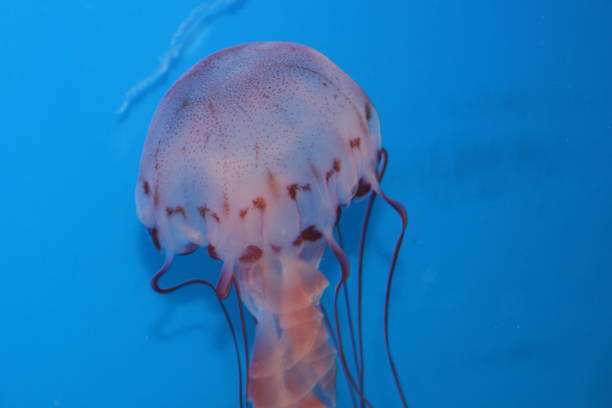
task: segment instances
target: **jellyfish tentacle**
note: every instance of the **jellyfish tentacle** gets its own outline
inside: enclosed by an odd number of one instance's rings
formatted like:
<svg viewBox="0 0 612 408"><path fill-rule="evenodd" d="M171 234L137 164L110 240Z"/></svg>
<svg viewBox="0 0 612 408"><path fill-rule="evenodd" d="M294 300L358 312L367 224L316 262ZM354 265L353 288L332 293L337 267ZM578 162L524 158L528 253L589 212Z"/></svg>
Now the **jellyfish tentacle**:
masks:
<svg viewBox="0 0 612 408"><path fill-rule="evenodd" d="M349 297L348 289L346 283L343 286L343 293L345 301L346 314L347 314L351 342L356 369L359 372L361 365L360 361L358 360L356 344L355 338L355 334ZM356 406L355 397L353 392L351 392L351 397L354 408Z"/></svg>
<svg viewBox="0 0 612 408"><path fill-rule="evenodd" d="M333 343L334 347L338 350L338 344L332 324L328 314L325 308L321 303L321 310L327 328ZM346 376L344 376L349 393L351 397L353 407L356 407L356 402L354 392Z"/></svg>
<svg viewBox="0 0 612 408"><path fill-rule="evenodd" d="M171 252L167 252L166 259L162 266L151 279L150 284L152 289L156 292L161 294L165 294L173 292L183 287L193 284L203 284L212 288L218 298L223 299L227 297L231 288L231 275L227 278L228 282L223 281L220 279L219 283L215 286L212 282L199 278L189 279L169 287L163 287L159 286L159 281L164 274L168 271L172 263L174 256ZM223 279L223 273L228 274L227 270L224 265L222 276Z"/></svg>
<svg viewBox="0 0 612 408"><path fill-rule="evenodd" d="M361 362L358 358L357 350L357 346L353 321L352 316L352 310L350 302L348 289L347 285L343 285L343 294L345 301L345 306L349 328L351 343L356 370L360 373ZM340 225L338 220L335 227L338 238L338 241L340 248L344 249L342 234ZM351 387L349 387L351 398L354 406L356 406L354 393ZM361 392L363 393L362 387L360 387Z"/></svg>
<svg viewBox="0 0 612 408"><path fill-rule="evenodd" d="M166 255L165 261L161 268L155 274L151 279L150 284L153 290L158 293L165 294L173 292L188 285L195 284L202 284L210 288L215 294L219 304L223 312L231 334L233 342L237 360L239 379L238 383L239 391L239 407L244 408L244 403L242 389L243 378L241 361L236 333L233 323L221 296L219 296L214 284L207 280L201 279L195 279L187 280L169 287L162 287L159 285L159 281L169 269L172 264L174 254L168 251Z"/></svg>
<svg viewBox="0 0 612 408"><path fill-rule="evenodd" d="M353 356L355 363L356 369L360 371L361 362L358 357L357 352L357 345L355 337L355 333L352 315L352 309L347 285L343 285L343 293L345 300L345 306L347 314L347 318L349 325L349 329L350 333L353 352ZM344 249L343 241L342 236L341 229L339 224L335 226L338 237L338 241L340 248Z"/></svg>
<svg viewBox="0 0 612 408"><path fill-rule="evenodd" d="M364 216L360 238L358 261L357 294L357 321L359 356L361 363L359 370L359 386L361 391L364 391L364 364L363 346L362 323L362 298L363 276L363 272L365 248L366 239L370 218L377 195L371 193ZM377 155L377 161L380 168L377 172L377 176L378 183L381 183L385 173L387 165L387 160L384 160L381 165L382 154L380 150ZM360 407L363 408L363 400Z"/></svg>
<svg viewBox="0 0 612 408"><path fill-rule="evenodd" d="M224 314L230 330L234 346L237 361L239 376L238 388L239 392L239 407L242 408L244 404L242 389L243 377L242 370L242 366L236 333L230 316L224 304L223 300L219 297L217 297L220 306Z"/></svg>
<svg viewBox="0 0 612 408"><path fill-rule="evenodd" d="M389 269L386 287L384 313L384 330L386 350L388 359L397 389L399 394L404 408L408 408L407 400L400 381L396 365L392 355L389 334L389 312L391 292L395 269L405 233L408 223L408 216L406 211L402 204L392 199L382 192L380 187L377 182L373 187L374 191L397 212L401 219L402 224L400 233L396 241L392 258ZM383 147L380 151L383 173L388 161L388 153Z"/></svg>
<svg viewBox="0 0 612 408"><path fill-rule="evenodd" d="M365 385L364 382L364 369L365 365L363 347L362 312L363 280L363 271L364 259L366 236L369 224L370 217L376 197L376 195L372 194L369 199L364 218L360 240L358 264L357 285L357 320L358 342L360 360L362 363L359 368L359 386L363 393ZM359 407L364 408L363 401Z"/></svg>
<svg viewBox="0 0 612 408"><path fill-rule="evenodd" d="M350 271L349 260L345 253L339 246L335 240L330 230L326 230L325 235L328 243L331 249L339 263L342 271L341 273L341 277L334 290L334 315L336 330L338 338L338 352L345 375L354 391L357 393L360 398L368 407L373 408L372 404L359 389L348 367L344 350L339 322L338 309L338 300L340 293L340 291L348 278Z"/></svg>
<svg viewBox="0 0 612 408"><path fill-rule="evenodd" d="M250 365L249 348L248 343L246 326L244 314L242 298L240 288L237 280L234 276L232 279L236 289L236 295L237 303L241 325L242 334L246 365L246 372L249 372ZM248 397L249 387L249 383L247 380L245 387L245 393Z"/></svg>
<svg viewBox="0 0 612 408"><path fill-rule="evenodd" d="M165 260L162 266L153 276L150 281L150 285L153 290L158 293L164 294L172 292L177 289L181 287L181 286L176 287L176 285L168 288L163 288L159 286L159 279L168 271L172 264L174 258L174 254L167 250Z"/></svg>

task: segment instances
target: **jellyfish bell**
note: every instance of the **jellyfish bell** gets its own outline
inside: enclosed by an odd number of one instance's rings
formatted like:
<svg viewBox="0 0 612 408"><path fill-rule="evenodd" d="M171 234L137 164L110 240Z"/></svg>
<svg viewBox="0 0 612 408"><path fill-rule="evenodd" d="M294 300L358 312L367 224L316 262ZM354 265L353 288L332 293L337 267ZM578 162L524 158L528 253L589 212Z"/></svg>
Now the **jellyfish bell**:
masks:
<svg viewBox="0 0 612 408"><path fill-rule="evenodd" d="M257 322L251 363L248 372L249 396L256 408L283 407L335 407L336 349L330 343L319 302L320 295L329 282L317 268L327 243L343 265L343 277L349 273L346 258L332 234L340 209L373 190L392 203L380 190L377 169L381 146L378 115L369 98L351 78L321 53L296 43L264 42L237 46L215 53L198 63L180 78L164 96L151 122L142 155L136 195L138 216L150 233L156 248L166 251L166 261L152 282L154 289L164 292L157 282L170 266L174 255L190 253L199 247L205 247L211 256L224 262L215 290L219 297L225 297L234 283L242 295L241 299ZM363 400L362 389L348 372L340 341L338 353L353 387Z"/></svg>
<svg viewBox="0 0 612 408"><path fill-rule="evenodd" d="M318 226L319 232L334 225L337 205L347 205L357 191L360 178L372 183L375 178L376 154L380 147L377 115L367 96L349 77L324 56L307 47L283 43L260 43L238 46L214 54L200 62L177 81L161 102L151 124L142 156L139 184L136 194L139 215L145 226L157 229L160 243L167 251L180 252L189 243L200 245L213 244L223 259L235 258L253 240L267 239L271 245L284 246L298 235L298 210L302 221ZM259 209L264 222L253 216Z"/></svg>

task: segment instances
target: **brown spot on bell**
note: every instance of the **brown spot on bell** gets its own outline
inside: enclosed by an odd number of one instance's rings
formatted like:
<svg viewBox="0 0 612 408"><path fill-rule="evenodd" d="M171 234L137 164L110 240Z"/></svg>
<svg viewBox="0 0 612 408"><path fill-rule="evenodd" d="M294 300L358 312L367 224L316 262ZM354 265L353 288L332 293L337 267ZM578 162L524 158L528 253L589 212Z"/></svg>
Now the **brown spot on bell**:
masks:
<svg viewBox="0 0 612 408"><path fill-rule="evenodd" d="M247 263L252 263L258 260L262 257L263 253L262 249L254 245L249 245L244 251L240 258L239 259L240 262Z"/></svg>

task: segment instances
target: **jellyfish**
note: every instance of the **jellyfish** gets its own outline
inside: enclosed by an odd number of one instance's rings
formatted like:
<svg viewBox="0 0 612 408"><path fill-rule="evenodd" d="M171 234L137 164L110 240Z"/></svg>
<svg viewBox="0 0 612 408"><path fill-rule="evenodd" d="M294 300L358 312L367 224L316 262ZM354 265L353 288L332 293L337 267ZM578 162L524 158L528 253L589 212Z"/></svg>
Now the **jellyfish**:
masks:
<svg viewBox="0 0 612 408"><path fill-rule="evenodd" d="M160 102L150 125L142 154L135 197L138 216L150 234L154 245L165 252L165 261L150 283L155 291L166 294L189 284L202 283L213 289L229 322L237 351L235 330L222 301L234 287L239 299L255 320L255 336L249 361L249 346L244 338L248 377L245 392L255 408L308 407L335 407L337 358L351 391L361 407L374 405L365 395L361 314L363 256L368 219L376 196L383 198L401 216L402 226L390 264L385 302L384 326L388 360L404 408L408 406L389 347L388 324L389 299L394 270L408 218L402 205L383 193L380 183L387 161L387 152L382 149L378 113L363 90L327 57L307 46L283 42L258 42L231 47L206 57L177 80ZM351 371L343 344L338 304L343 289L348 304L345 282L350 272L349 260L334 234L342 208L370 194L360 248L357 324L359 353L355 353L355 373ZM159 281L169 269L175 256L187 254L204 247L212 258L223 261L217 283L202 279L194 279L164 288ZM341 276L334 290L334 325L324 310L319 298L330 282L318 268L326 246L331 249L341 268ZM241 309L243 337L245 326Z"/></svg>

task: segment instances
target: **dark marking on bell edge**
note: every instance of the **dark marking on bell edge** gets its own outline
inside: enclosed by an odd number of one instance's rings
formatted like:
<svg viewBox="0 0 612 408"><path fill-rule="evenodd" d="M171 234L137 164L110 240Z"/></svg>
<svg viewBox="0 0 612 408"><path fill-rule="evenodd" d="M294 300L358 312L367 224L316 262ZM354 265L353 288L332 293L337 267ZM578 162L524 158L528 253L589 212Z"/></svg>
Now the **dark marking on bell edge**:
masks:
<svg viewBox="0 0 612 408"><path fill-rule="evenodd" d="M153 243L157 250L159 250L161 249L160 244L158 233L158 231L156 227L152 227L154 228L148 228L148 231L151 237Z"/></svg>
<svg viewBox="0 0 612 408"><path fill-rule="evenodd" d="M350 145L351 148L355 148L359 149L360 148L361 140L358 136L357 138L352 139L349 141Z"/></svg>
<svg viewBox="0 0 612 408"><path fill-rule="evenodd" d="M292 200L296 200L297 192L299 188L298 184L292 184L288 186L287 187L288 193L290 197Z"/></svg>
<svg viewBox="0 0 612 408"><path fill-rule="evenodd" d="M179 255L188 255L196 251L199 247L199 246L193 243L189 243L183 248L182 252L179 253Z"/></svg>
<svg viewBox="0 0 612 408"><path fill-rule="evenodd" d="M297 184L292 184L287 186L288 195L289 195L292 200L296 200L298 191L310 192L311 188L310 184L299 185Z"/></svg>
<svg viewBox="0 0 612 408"><path fill-rule="evenodd" d="M264 198L262 197L257 197L252 202L254 207L262 211L265 211L266 207L266 202Z"/></svg>
<svg viewBox="0 0 612 408"><path fill-rule="evenodd" d="M169 217L176 213L181 215L185 218L186 218L186 214L184 208L181 206L177 206L173 208L171 207L167 207L166 209L166 213Z"/></svg>
<svg viewBox="0 0 612 408"><path fill-rule="evenodd" d="M145 195L149 195L150 193L150 186L148 182L146 181L144 181L143 184L143 190Z"/></svg>
<svg viewBox="0 0 612 408"><path fill-rule="evenodd" d="M207 214L210 214L219 224L220 222L220 218L217 213L211 211L205 206L201 206L197 208L200 215L201 216L206 219Z"/></svg>
<svg viewBox="0 0 612 408"><path fill-rule="evenodd" d="M302 244L303 240L302 236L301 235L299 236L293 241L292 245L297 247L298 246Z"/></svg>
<svg viewBox="0 0 612 408"><path fill-rule="evenodd" d="M338 173L341 171L342 167L342 161L339 159L334 159L333 166L333 170Z"/></svg>
<svg viewBox="0 0 612 408"><path fill-rule="evenodd" d="M370 118L371 120L372 112L370 103L366 103L365 108L365 112L366 118L369 122Z"/></svg>
<svg viewBox="0 0 612 408"><path fill-rule="evenodd" d="M317 228L313 225L305 229L301 232L300 236L304 241L313 242L317 241L318 240L322 237L322 233L316 229Z"/></svg>
<svg viewBox="0 0 612 408"><path fill-rule="evenodd" d="M334 159L332 166L332 167L333 168L326 172L325 176L325 180L328 182L334 173L338 173L341 171L342 167L342 161L339 159Z"/></svg>
<svg viewBox="0 0 612 408"><path fill-rule="evenodd" d="M258 247L254 245L249 245L245 250L239 259L240 262L247 263L252 263L258 260L262 257L263 253L263 251Z"/></svg>
<svg viewBox="0 0 612 408"><path fill-rule="evenodd" d="M357 190L354 196L359 198L364 196L370 192L371 188L371 184L367 182L362 178L360 178Z"/></svg>
<svg viewBox="0 0 612 408"><path fill-rule="evenodd" d="M247 209L242 209L239 213L240 218L243 219L244 219L247 214L249 210L249 208L245 208Z"/></svg>
<svg viewBox="0 0 612 408"><path fill-rule="evenodd" d="M208 253L211 258L217 260L221 260L221 259L217 253L216 250L215 246L214 246L211 244L210 243L207 247Z"/></svg>

